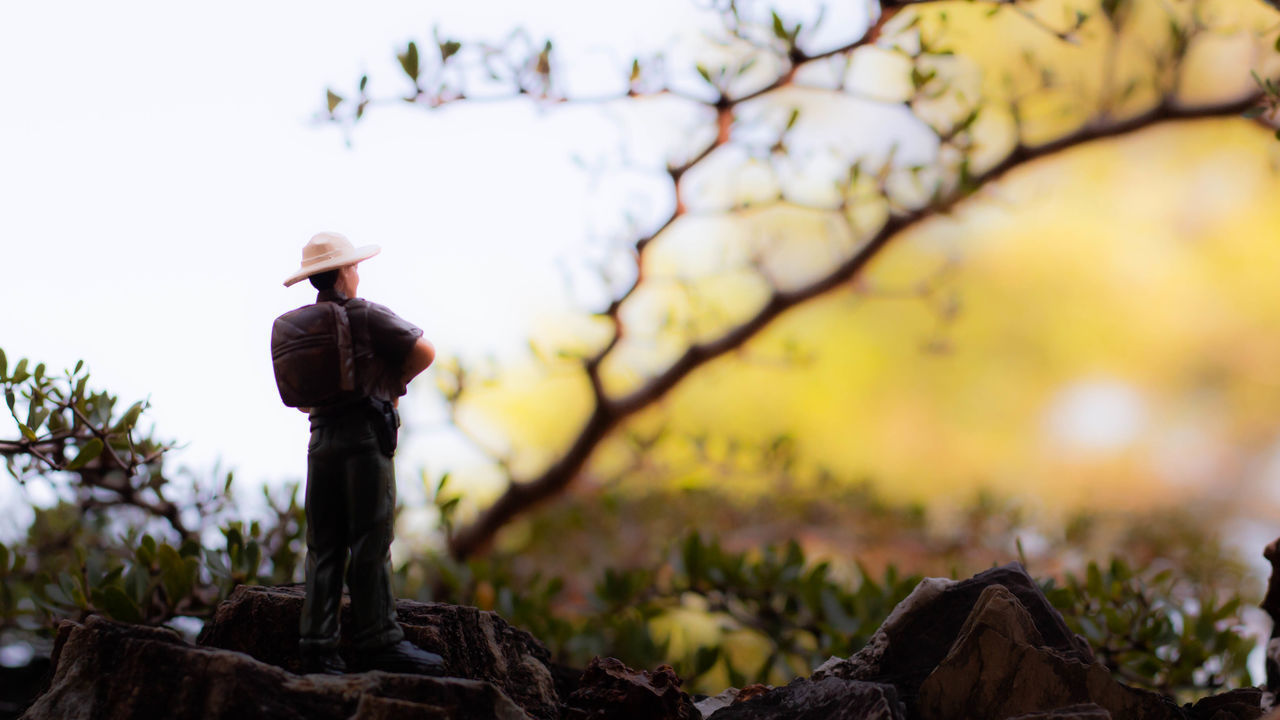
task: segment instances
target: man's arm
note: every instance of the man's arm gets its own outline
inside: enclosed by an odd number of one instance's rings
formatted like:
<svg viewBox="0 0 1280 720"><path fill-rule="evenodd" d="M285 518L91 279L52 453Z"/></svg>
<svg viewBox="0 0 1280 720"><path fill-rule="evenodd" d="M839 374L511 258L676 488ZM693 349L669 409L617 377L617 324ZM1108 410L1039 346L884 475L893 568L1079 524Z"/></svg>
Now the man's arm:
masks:
<svg viewBox="0 0 1280 720"><path fill-rule="evenodd" d="M410 350L405 362L405 365L401 379L406 385L413 379L431 365L434 359L435 353L433 345L424 338L419 337Z"/></svg>

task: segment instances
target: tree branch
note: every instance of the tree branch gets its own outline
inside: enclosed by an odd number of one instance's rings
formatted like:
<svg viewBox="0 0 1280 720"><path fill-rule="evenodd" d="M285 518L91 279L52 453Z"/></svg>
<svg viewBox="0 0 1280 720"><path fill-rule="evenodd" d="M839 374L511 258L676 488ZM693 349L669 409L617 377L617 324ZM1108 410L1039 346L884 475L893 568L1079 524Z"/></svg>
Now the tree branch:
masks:
<svg viewBox="0 0 1280 720"><path fill-rule="evenodd" d="M465 558L487 547L500 528L519 514L566 489L610 430L641 409L652 405L696 369L746 343L787 310L848 283L901 232L935 216L948 212L978 189L997 181L1021 165L1099 140L1123 136L1162 122L1239 115L1260 102L1261 94L1251 94L1234 100L1213 105L1186 107L1169 98L1147 112L1117 123L1089 126L1051 142L1033 146L1020 143L999 163L970 179L969 183L928 206L892 216L859 250L825 276L794 290L776 290L755 315L715 340L690 346L674 363L629 395L616 399L600 398L577 438L561 458L533 480L510 483L506 491L471 524L454 533L449 549L456 558ZM609 314L616 316L618 302L611 304ZM617 344L615 339L597 361Z"/></svg>

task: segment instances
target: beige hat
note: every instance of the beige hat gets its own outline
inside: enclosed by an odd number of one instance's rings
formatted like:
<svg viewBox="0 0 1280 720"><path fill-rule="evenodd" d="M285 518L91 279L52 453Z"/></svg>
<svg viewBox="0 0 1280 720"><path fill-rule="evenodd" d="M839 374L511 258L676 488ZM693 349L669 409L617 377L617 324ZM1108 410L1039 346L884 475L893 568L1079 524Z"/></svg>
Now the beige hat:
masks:
<svg viewBox="0 0 1280 720"><path fill-rule="evenodd" d="M302 251L302 261L300 269L285 280L284 285L288 287L310 276L356 263L372 257L380 252L380 245L368 245L357 248L343 235L330 232L322 232L313 236L304 247Z"/></svg>

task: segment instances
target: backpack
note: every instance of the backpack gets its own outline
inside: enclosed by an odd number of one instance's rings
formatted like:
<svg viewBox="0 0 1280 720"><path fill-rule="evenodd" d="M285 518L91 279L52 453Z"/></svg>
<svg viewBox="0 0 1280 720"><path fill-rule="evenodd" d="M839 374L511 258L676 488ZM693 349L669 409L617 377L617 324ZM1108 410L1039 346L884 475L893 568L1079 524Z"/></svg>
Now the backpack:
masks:
<svg viewBox="0 0 1280 720"><path fill-rule="evenodd" d="M353 400L356 389L355 355L347 310L340 304L333 302L320 302L287 312L274 321L271 338L273 368L280 397L287 407L314 408Z"/></svg>

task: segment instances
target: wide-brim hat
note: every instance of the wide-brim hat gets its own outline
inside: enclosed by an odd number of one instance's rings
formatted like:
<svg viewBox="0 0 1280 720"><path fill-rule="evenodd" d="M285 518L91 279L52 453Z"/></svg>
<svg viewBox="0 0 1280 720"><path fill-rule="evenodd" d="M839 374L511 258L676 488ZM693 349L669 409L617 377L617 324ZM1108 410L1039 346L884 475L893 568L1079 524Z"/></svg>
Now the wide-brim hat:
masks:
<svg viewBox="0 0 1280 720"><path fill-rule="evenodd" d="M322 232L313 236L303 248L301 266L299 270L285 279L284 285L288 287L313 275L336 269L365 260L379 253L381 248L377 245L368 245L357 248L343 235L330 232Z"/></svg>

